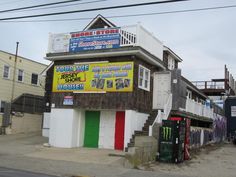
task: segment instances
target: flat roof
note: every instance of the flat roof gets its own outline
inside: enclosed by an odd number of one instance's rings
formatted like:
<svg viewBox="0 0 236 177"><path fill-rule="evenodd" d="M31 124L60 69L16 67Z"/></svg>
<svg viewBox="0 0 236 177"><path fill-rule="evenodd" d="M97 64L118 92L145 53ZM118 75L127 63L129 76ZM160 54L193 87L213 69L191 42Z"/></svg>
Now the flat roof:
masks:
<svg viewBox="0 0 236 177"><path fill-rule="evenodd" d="M48 65L40 62L38 62L34 60L20 56L20 55L17 56L23 59L37 63L45 66L49 66ZM15 56L15 54L12 54L12 53L1 50L0 51L1 52L11 55Z"/></svg>

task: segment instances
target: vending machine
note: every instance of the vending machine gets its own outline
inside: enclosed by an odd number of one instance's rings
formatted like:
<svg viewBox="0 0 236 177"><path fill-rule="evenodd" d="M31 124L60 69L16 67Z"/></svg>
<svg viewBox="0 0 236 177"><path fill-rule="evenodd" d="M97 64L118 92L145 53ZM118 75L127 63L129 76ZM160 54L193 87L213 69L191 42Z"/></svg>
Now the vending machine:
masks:
<svg viewBox="0 0 236 177"><path fill-rule="evenodd" d="M158 160L162 162L177 163L183 162L184 158L185 135L186 124L187 123L183 120L163 120L162 125L160 128L159 148L159 155Z"/></svg>

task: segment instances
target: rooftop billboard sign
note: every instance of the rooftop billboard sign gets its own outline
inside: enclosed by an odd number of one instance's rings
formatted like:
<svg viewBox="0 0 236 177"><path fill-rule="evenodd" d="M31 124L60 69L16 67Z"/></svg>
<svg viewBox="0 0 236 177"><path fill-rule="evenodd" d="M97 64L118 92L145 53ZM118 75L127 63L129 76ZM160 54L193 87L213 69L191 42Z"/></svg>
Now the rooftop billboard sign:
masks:
<svg viewBox="0 0 236 177"><path fill-rule="evenodd" d="M120 46L120 28L108 28L104 29L97 29L85 31L73 32L65 34L51 35L50 34L49 45L49 53L74 52L88 51L91 50L108 49L119 48Z"/></svg>

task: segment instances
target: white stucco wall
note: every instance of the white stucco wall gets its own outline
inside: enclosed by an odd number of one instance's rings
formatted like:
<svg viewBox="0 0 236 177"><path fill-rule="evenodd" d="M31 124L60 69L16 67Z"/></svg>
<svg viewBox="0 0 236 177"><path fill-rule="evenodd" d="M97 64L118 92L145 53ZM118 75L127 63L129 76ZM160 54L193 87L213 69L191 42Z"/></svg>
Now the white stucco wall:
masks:
<svg viewBox="0 0 236 177"><path fill-rule="evenodd" d="M77 124L77 131L75 132L76 134L76 146L79 147L83 147L84 143L84 133L85 129L84 131L85 127L85 111L76 109L73 111L75 111L74 114L75 119L77 119L78 120L76 124L75 123L75 127Z"/></svg>
<svg viewBox="0 0 236 177"><path fill-rule="evenodd" d="M99 141L99 148L112 149L114 149L114 141L115 131L115 127L116 111L101 111L100 116L100 124Z"/></svg>
<svg viewBox="0 0 236 177"><path fill-rule="evenodd" d="M42 136L45 137L49 137L50 122L50 119L51 113L45 112L43 115L43 121L42 132Z"/></svg>
<svg viewBox="0 0 236 177"><path fill-rule="evenodd" d="M51 112L50 124L49 139L49 143L51 146L58 147L67 148L78 147L83 146L84 130L84 111L75 109L52 109Z"/></svg>
<svg viewBox="0 0 236 177"><path fill-rule="evenodd" d="M50 126L49 137L49 144L52 146L56 147L60 147L67 148L72 147L72 130L73 118L73 114L74 110L72 109L52 109L51 112Z"/></svg>
<svg viewBox="0 0 236 177"><path fill-rule="evenodd" d="M125 131L124 144L124 148L127 147L128 142L129 144L130 139L134 133L135 130L142 130L142 126L143 127L145 122L148 118L149 114L141 113L131 110L126 110L125 113Z"/></svg>

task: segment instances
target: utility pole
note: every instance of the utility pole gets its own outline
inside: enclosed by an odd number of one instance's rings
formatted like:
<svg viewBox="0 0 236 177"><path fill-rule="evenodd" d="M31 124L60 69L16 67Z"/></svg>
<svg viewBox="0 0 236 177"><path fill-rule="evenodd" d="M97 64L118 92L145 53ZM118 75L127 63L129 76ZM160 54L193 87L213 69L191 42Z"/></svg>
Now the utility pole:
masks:
<svg viewBox="0 0 236 177"><path fill-rule="evenodd" d="M19 42L16 42L16 50L14 63L13 74L13 80L12 87L11 100L11 104L14 98L15 86L15 79L16 75L15 77L16 73L16 67L18 54L18 50Z"/></svg>

